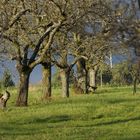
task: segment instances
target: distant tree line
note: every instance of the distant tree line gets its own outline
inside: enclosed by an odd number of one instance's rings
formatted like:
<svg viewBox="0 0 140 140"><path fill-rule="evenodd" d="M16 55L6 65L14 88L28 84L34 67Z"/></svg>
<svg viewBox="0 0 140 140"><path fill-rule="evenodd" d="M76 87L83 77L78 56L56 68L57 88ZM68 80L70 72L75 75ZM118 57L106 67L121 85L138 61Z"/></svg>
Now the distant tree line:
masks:
<svg viewBox="0 0 140 140"><path fill-rule="evenodd" d="M103 85L118 86L122 86L127 85L125 86L133 85L133 79L135 76L135 74L137 74L139 69L137 68L135 64L132 64L126 60L119 63L115 64L114 64L113 68L111 68L108 66L104 66L104 68L98 70L97 75L97 81L98 85L101 85L101 81ZM140 78L137 82L137 85L140 81Z"/></svg>

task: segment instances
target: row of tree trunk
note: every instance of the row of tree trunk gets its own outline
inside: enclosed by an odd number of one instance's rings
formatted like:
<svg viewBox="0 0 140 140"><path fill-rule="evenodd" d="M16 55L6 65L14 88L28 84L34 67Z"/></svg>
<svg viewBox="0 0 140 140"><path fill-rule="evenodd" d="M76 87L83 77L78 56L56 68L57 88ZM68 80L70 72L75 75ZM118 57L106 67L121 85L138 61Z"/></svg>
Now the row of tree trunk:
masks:
<svg viewBox="0 0 140 140"><path fill-rule="evenodd" d="M97 69L91 69L87 70L85 64L84 65L82 64L86 62L80 61L77 62L77 76L75 84L77 89L76 88L77 93L79 89L84 93L86 94L90 91L95 91L90 87L96 87L96 73ZM21 67L17 67L18 70L20 74L19 77L20 77L19 82L20 80L19 87L19 92L18 97L16 103L17 106L27 106L28 104L28 99L29 81L30 75L32 71L33 70L28 67L25 69ZM51 79L51 62L45 62L43 63L42 64L42 99L45 100L46 100L51 97L52 88ZM63 97L69 97L69 86L70 82L69 81L71 69L69 67L67 68L60 68L60 73L62 88L62 93L61 93Z"/></svg>
<svg viewBox="0 0 140 140"><path fill-rule="evenodd" d="M93 92L95 87L96 87L96 75L97 69L93 68L91 68L88 70L86 70L86 68L82 66L82 65L79 60L77 64L77 78L75 77L73 78L74 82L74 89L75 87L78 94L78 91L83 91L80 93L83 93L88 94L89 90L91 92ZM52 88L51 81L51 64L45 63L42 66L42 75L43 75L42 79L43 95L43 99L45 99L45 100L51 97L51 86ZM70 93L69 90L70 80L69 82L70 76L70 74L71 70L69 69L64 68L63 70L61 67L60 72L61 84L62 90L62 94L61 92L62 97L69 97Z"/></svg>

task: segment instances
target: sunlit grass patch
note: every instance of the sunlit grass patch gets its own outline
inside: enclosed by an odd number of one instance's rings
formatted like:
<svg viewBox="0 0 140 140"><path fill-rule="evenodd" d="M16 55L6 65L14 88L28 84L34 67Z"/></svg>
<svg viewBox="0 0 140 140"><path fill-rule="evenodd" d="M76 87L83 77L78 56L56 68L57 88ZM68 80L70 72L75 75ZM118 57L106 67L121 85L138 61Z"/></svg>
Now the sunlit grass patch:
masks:
<svg viewBox="0 0 140 140"><path fill-rule="evenodd" d="M24 139L29 140L33 139L38 140L38 139L45 140L82 140L117 140L125 140L129 139L138 140L140 139L140 109L139 105L140 101L140 97L139 93L133 96L131 92L131 88L127 87L115 88L99 88L96 93L87 95L82 94L78 95L72 93L69 99L63 98L61 96L61 89L53 89L53 95L51 100L42 102L41 97L41 89L37 87L37 90L34 88L29 91L29 107L16 107L15 103L17 92L15 89L11 90L9 89L12 93L11 99L8 103L7 109L3 111L0 109L0 139L5 140L22 140Z"/></svg>

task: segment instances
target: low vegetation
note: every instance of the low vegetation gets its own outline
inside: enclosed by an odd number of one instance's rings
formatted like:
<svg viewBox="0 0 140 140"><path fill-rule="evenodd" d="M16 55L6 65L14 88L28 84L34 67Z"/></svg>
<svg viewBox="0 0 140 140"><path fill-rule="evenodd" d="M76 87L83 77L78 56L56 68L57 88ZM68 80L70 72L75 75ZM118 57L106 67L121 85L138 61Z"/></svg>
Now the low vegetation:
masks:
<svg viewBox="0 0 140 140"><path fill-rule="evenodd" d="M7 94L0 94L0 129L0 140L56 140L103 140L101 139L110 140L140 140L140 109L139 105L140 101L140 20L140 0L77 0L21 0L0 0L0 70L2 77L0 80L0 89ZM34 70L40 64L42 72L41 86L30 86L30 76ZM17 73L13 72L19 83L13 82L11 73L12 69L10 66L11 62L15 66ZM3 67L10 69L4 71ZM40 73L36 72L34 78ZM96 88L100 85L103 88ZM14 87L16 84L18 87Z"/></svg>
<svg viewBox="0 0 140 140"><path fill-rule="evenodd" d="M12 95L7 105L7 109L3 110L4 111L0 110L0 139L3 140L32 140L30 139L39 140L37 139L44 140L99 140L140 140L140 109L139 105L140 101L140 91L138 88L138 92L135 96L132 93L131 87L118 87L98 88L97 93L87 95L83 94L78 95L72 92L70 99L62 98L60 94L61 91L58 89L53 89L52 99L42 102L40 98L42 93L39 87L31 87L29 94L29 107L16 107L15 105L16 89L9 89Z"/></svg>

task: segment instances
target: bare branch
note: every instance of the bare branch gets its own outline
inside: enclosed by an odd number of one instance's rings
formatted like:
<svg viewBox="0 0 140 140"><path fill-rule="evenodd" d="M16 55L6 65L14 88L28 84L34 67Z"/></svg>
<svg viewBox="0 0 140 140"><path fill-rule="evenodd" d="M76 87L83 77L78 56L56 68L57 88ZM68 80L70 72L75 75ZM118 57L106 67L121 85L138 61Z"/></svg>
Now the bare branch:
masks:
<svg viewBox="0 0 140 140"><path fill-rule="evenodd" d="M70 69L72 69L75 64L81 59L83 58L83 59L87 61L88 59L88 58L84 56L80 56L76 58L75 58L74 62L70 65Z"/></svg>
<svg viewBox="0 0 140 140"><path fill-rule="evenodd" d="M51 2L57 7L60 12L60 13L63 17L65 15L64 12L65 12L63 8L62 10L62 7L57 3L53 0L48 0ZM66 3L67 5L67 2ZM66 8L66 7L65 6L65 8Z"/></svg>
<svg viewBox="0 0 140 140"><path fill-rule="evenodd" d="M26 14L26 12L30 12L30 9L25 9L27 10L22 11L15 16L13 20L10 24L9 27L12 27L21 17L22 16Z"/></svg>
<svg viewBox="0 0 140 140"><path fill-rule="evenodd" d="M13 47L15 47L17 51L17 55L16 56L12 56L11 60L12 59L13 60L17 60L21 62L22 58L21 54L20 45L18 41L16 40L14 40L8 36L2 34L2 36L0 33L0 38L6 39L7 40L11 42L12 44L13 42Z"/></svg>
<svg viewBox="0 0 140 140"><path fill-rule="evenodd" d="M58 29L61 27L62 23L62 21L60 21L60 22L53 25L53 27L49 33L49 38L47 43L44 47L41 54L40 55L40 56L37 60L33 61L32 60L32 64L30 60L30 64L29 62L31 68L35 66L40 63L41 63L41 60L42 62L44 58L45 58L47 50L49 49L53 41L53 38Z"/></svg>
<svg viewBox="0 0 140 140"><path fill-rule="evenodd" d="M35 47L35 48L29 62L29 64L33 62L37 55L40 49L40 47L44 40L54 28L56 26L53 25L49 27L48 28L46 31L39 40L36 46Z"/></svg>

